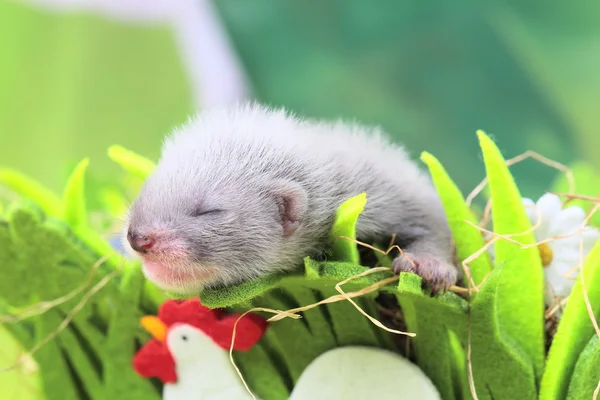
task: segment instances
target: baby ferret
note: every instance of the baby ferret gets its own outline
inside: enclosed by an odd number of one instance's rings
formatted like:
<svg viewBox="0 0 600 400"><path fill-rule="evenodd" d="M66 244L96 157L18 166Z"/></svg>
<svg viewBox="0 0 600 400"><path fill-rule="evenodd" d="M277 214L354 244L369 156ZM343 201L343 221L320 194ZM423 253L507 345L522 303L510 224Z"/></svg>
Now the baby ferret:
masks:
<svg viewBox="0 0 600 400"><path fill-rule="evenodd" d="M281 109L274 109L253 103L205 111L174 131L165 141L160 159L131 207L123 237L128 250L142 259L144 273L148 279L164 289L181 293L193 293L208 287L230 285L278 271L287 271L297 268L305 256L315 256L324 250L338 207L350 197L366 192L367 204L357 223L357 240L386 243L395 235L396 242L402 244L405 257L397 256L393 262L394 272L410 271L422 276L425 285L436 291L446 289L457 281L459 271L453 264L453 250L450 232L441 203L429 178L409 157L404 149L388 141L380 130L346 122L321 122L301 118Z"/></svg>

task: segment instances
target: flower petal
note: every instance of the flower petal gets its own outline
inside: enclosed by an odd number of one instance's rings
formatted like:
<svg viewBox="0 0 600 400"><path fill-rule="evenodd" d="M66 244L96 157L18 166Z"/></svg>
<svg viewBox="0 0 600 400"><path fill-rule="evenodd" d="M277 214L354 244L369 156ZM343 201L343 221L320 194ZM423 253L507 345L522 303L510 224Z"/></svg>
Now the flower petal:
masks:
<svg viewBox="0 0 600 400"><path fill-rule="evenodd" d="M525 208L525 210L530 221L532 225L535 225L537 218L536 204L535 203L532 199L526 198L522 198L522 201Z"/></svg>
<svg viewBox="0 0 600 400"><path fill-rule="evenodd" d="M551 248L554 256L562 257L561 256L564 252L572 253L576 253L576 258L579 259L579 254L581 251L582 239L583 241L583 253L584 257L588 254L600 238L600 232L596 229L587 226L584 230L573 235L563 238L553 240L547 243Z"/></svg>
<svg viewBox="0 0 600 400"><path fill-rule="evenodd" d="M570 276L573 274L569 272L574 270L575 266L581 264L581 259L579 251L571 250L567 250L562 252L554 254L553 262L546 268L550 268L566 277L568 272Z"/></svg>
<svg viewBox="0 0 600 400"><path fill-rule="evenodd" d="M578 256L580 250L581 234L577 233L570 236L564 238L552 240L553 241L548 242L553 251L553 254L560 254L566 252L576 252Z"/></svg>
<svg viewBox="0 0 600 400"><path fill-rule="evenodd" d="M537 202L537 206L545 213L550 214L548 215L556 214L562 210L562 204L559 197L557 195L550 193L546 193L540 197Z"/></svg>
<svg viewBox="0 0 600 400"><path fill-rule="evenodd" d="M587 253L593 248L596 243L600 238L600 232L596 229L590 227L586 227L583 231L581 235L583 239L584 252Z"/></svg>
<svg viewBox="0 0 600 400"><path fill-rule="evenodd" d="M537 222L538 218L541 218L541 222L536 231L536 237L540 240L550 237L548 230L551 221L557 214L561 212L562 205L559 197L551 193L547 193L540 197L536 204L537 206L537 210L533 209L535 213L533 224Z"/></svg>
<svg viewBox="0 0 600 400"><path fill-rule="evenodd" d="M577 206L572 206L563 210L556 215L550 223L549 232L550 237L555 236L571 234L582 228L586 215L584 210Z"/></svg>
<svg viewBox="0 0 600 400"><path fill-rule="evenodd" d="M545 278L547 283L550 287L550 291L556 296L567 296L569 295L574 284L576 280L567 279L561 269L566 271L570 269L568 264L557 265L554 263L545 269Z"/></svg>

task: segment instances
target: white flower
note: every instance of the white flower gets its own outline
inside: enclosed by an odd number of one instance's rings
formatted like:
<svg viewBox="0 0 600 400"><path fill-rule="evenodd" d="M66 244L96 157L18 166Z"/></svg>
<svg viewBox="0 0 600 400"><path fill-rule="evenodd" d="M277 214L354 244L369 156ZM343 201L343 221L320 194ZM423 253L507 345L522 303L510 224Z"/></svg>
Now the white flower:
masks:
<svg viewBox="0 0 600 400"><path fill-rule="evenodd" d="M582 208L575 206L570 206L564 209L558 196L548 193L540 197L536 204L533 200L527 198L523 199L527 214L533 226L539 223L534 232L537 243L547 239L554 238L538 246L544 268L546 284L546 301L547 305L553 305L569 295L578 275L580 265L600 237L600 232L596 229L588 226L584 226L586 214Z"/></svg>

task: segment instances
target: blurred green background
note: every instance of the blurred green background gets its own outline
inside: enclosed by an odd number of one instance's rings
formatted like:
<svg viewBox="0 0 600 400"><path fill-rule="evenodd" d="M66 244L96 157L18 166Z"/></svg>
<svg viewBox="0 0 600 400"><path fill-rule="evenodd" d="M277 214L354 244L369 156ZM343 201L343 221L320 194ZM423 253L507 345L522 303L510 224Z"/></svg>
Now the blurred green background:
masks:
<svg viewBox="0 0 600 400"><path fill-rule="evenodd" d="M419 0L399 1L334 0L320 1L219 0L215 9L251 86L254 97L271 104L282 105L309 116L333 118L344 117L382 126L397 140L403 142L416 157L425 149L439 157L465 192L473 188L483 175L474 131L481 128L493 136L508 157L530 149L567 164L580 157L600 166L596 151L600 146L596 125L600 92L600 2L580 2L488 1L480 2ZM69 9L67 1L50 0L25 2L0 0L0 164L28 173L58 191L74 163L90 155L92 173L97 180L110 179L120 171L105 156L106 147L116 142L154 159L158 156L163 136L195 110L202 108L191 88L193 79L171 26L166 23L140 23L130 16L122 17L87 9ZM555 171L529 161L515 169L525 195L537 195L545 190ZM199 54L201 59L210 60L212 54Z"/></svg>
<svg viewBox="0 0 600 400"><path fill-rule="evenodd" d="M461 0L382 0L375 2L364 0L217 0L211 9L205 0L156 1L130 0L0 0L0 166L17 169L59 192L73 166L84 157L91 157L89 207L98 209L102 206L93 189L121 179L121 170L105 156L108 145L119 144L156 160L164 135L198 109L245 98L245 94L272 105L282 105L307 116L330 118L344 117L382 126L417 157L425 149L438 157L466 194L485 176L474 131L481 128L494 137L503 153L510 157L531 149L566 164L585 160L600 171L600 137L596 127L600 121L600 3L592 0L575 2L521 0L468 2ZM513 168L524 195L537 196L547 189L556 172L531 160ZM5 373L0 376L0 386L16 400L39 392L19 374ZM0 366L9 365L19 353L0 329Z"/></svg>

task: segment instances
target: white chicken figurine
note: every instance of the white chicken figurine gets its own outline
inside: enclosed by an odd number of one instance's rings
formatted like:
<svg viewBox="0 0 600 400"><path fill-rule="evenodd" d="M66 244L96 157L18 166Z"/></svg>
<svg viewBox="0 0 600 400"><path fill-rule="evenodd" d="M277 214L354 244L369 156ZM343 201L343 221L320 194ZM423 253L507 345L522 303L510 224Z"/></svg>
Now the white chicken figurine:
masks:
<svg viewBox="0 0 600 400"><path fill-rule="evenodd" d="M133 366L137 373L145 377L157 377L164 383L162 400L240 400L252 398L238 376L229 359L229 351L234 325L240 314L228 315L219 310L212 310L201 305L199 299L181 301L168 300L159 308L158 317L148 316L142 318L142 324L154 337L134 357ZM315 359L305 370L298 380L290 396L290 400L344 399L348 400L369 398L404 400L441 400L440 396L431 382L417 366L395 353L382 349L358 346L348 346L330 350ZM267 328L268 322L257 314L248 314L237 323L234 350L241 351L248 350L260 340Z"/></svg>
<svg viewBox="0 0 600 400"><path fill-rule="evenodd" d="M147 377L157 377L164 383L162 400L222 399L241 399L252 398L243 385L231 364L228 351L230 347L234 324L240 315L226 315L219 310L212 310L201 305L199 298L180 302L173 300L166 301L159 309L158 317L150 316L143 317L141 323L155 338L147 343L136 355L133 361L134 368L138 374ZM248 314L237 324L234 350L248 350L261 338L267 327L266 320L255 314Z"/></svg>

